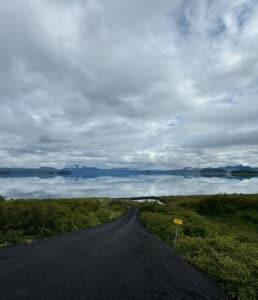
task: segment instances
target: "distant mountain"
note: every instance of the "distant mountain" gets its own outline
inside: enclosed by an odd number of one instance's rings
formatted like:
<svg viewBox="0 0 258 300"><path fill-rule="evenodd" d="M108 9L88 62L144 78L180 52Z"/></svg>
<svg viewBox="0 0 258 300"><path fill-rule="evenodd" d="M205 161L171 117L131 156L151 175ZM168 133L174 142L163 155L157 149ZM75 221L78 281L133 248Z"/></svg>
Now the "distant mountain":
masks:
<svg viewBox="0 0 258 300"><path fill-rule="evenodd" d="M233 176L240 177L250 178L251 177L258 177L258 171L257 169L247 168L241 168L243 169L238 169L231 171L231 175Z"/></svg>
<svg viewBox="0 0 258 300"><path fill-rule="evenodd" d="M201 175L207 177L217 177L226 176L227 174L227 170L223 168L203 168L205 169L201 169L200 172Z"/></svg>
<svg viewBox="0 0 258 300"><path fill-rule="evenodd" d="M57 176L57 170L54 168L44 167L40 167L42 168L0 168L0 177L4 177L2 176L9 177L42 177L40 178L52 177Z"/></svg>
<svg viewBox="0 0 258 300"><path fill-rule="evenodd" d="M228 166L222 167L228 171L232 171L246 169L251 169L249 170L254 169L258 169L258 168L250 167L251 166L240 165L237 165L233 166Z"/></svg>
<svg viewBox="0 0 258 300"><path fill-rule="evenodd" d="M240 179L249 178L258 176L258 168L254 167L247 166L241 165L238 165L234 166L227 166L223 168L226 169L232 177Z"/></svg>
<svg viewBox="0 0 258 300"><path fill-rule="evenodd" d="M58 169L48 167L32 168L0 168L0 177L32 177L49 178L57 176L80 178L94 178L103 176L118 177L141 176L183 176L187 178L190 177L218 177L237 178L241 179L245 178L249 178L253 176L258 176L258 168L254 168L249 166L236 165L238 166L229 166L217 168L189 168L165 170L154 169L152 170L143 170L128 168L115 168L105 169L93 167L69 167Z"/></svg>
<svg viewBox="0 0 258 300"><path fill-rule="evenodd" d="M46 167L36 168L0 168L0 177L34 177L47 178L57 176L63 176L87 178L94 178L102 176L122 177L146 175L172 175L183 176L188 177L199 176L199 170L190 168L181 169L173 170L141 170L129 168L116 168L104 169L93 167L79 167L68 167L61 169L50 168Z"/></svg>

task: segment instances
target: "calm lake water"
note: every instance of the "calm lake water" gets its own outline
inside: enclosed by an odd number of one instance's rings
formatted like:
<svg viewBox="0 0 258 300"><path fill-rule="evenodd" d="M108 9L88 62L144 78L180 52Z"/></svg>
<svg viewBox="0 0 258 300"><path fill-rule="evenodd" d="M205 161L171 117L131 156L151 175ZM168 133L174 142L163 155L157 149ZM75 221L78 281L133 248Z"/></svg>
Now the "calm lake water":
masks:
<svg viewBox="0 0 258 300"><path fill-rule="evenodd" d="M118 197L141 196L179 195L202 194L233 193L258 193L258 178L246 179L242 180L219 178L207 178L203 177L191 178L185 178L182 176L133 176L125 178L103 177L84 179L76 179L60 177L49 178L43 179L35 177L15 178L0 178L0 194L4 195L7 199L14 198L42 198L81 197Z"/></svg>

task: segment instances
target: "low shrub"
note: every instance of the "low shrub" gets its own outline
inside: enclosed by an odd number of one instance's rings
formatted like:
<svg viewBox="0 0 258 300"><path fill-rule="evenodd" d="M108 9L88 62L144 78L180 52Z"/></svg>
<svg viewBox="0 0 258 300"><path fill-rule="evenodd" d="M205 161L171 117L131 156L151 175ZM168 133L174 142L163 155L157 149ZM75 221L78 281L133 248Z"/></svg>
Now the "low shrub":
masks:
<svg viewBox="0 0 258 300"><path fill-rule="evenodd" d="M34 239L47 237L56 234L68 231L78 230L78 229L96 225L104 222L108 222L125 212L126 207L122 202L109 200L101 201L94 199L65 199L61 200L16 200L0 201L0 246L6 246L6 245L25 241L29 239Z"/></svg>
<svg viewBox="0 0 258 300"><path fill-rule="evenodd" d="M150 203L146 205L139 204L141 219L147 230L155 234L166 242L172 245L175 233L175 227L172 222L174 217L179 217L183 219L184 223L180 228L177 245L177 250L182 253L186 260L208 274L223 286L231 298L241 300L254 300L258 298L258 234L255 223L258 217L258 210L253 209L258 205L258 197L254 195L218 195L214 196L202 196L198 201L195 195L193 202L191 197L176 197L166 198L165 203L161 211ZM252 218L248 218L251 214Z"/></svg>

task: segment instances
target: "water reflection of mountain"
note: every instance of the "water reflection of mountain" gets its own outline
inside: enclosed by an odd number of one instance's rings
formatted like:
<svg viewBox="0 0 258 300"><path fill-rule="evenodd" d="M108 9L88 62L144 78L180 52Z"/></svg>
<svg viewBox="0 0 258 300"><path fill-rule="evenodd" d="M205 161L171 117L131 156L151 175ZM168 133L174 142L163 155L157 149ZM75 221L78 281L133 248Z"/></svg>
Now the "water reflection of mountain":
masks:
<svg viewBox="0 0 258 300"><path fill-rule="evenodd" d="M58 175L58 170L57 170L54 168L49 168L43 167L41 168L0 168L0 177L34 177L47 178L54 177Z"/></svg>
<svg viewBox="0 0 258 300"><path fill-rule="evenodd" d="M201 169L199 174L203 177L221 177L229 179L237 179L241 180L245 179L249 179L253 177L258 177L258 168L254 168L247 166L243 166L239 165L241 166L230 166L222 168L209 168Z"/></svg>
<svg viewBox="0 0 258 300"><path fill-rule="evenodd" d="M183 176L188 177L199 176L198 170L194 169L170 170L142 170L122 168L103 169L97 168L88 167L76 168L65 168L61 169L49 168L46 167L42 168L0 168L0 177L33 177L48 178L58 176L81 178L95 178L104 176L117 177L125 177L143 175L170 175Z"/></svg>
<svg viewBox="0 0 258 300"><path fill-rule="evenodd" d="M222 168L204 168L206 169L201 169L200 172L201 176L208 177L224 177L229 174L228 173L227 170L226 170Z"/></svg>
<svg viewBox="0 0 258 300"><path fill-rule="evenodd" d="M228 166L230 167L216 168L205 168L201 169L193 168L188 168L172 170L143 170L124 168L117 168L105 169L90 167L75 167L59 169L46 167L36 168L0 168L0 177L29 177L50 178L58 176L73 178L73 179L80 178L114 177L148 176L182 176L186 178L201 177L221 177L229 179L243 179L255 177L258 177L258 168L255 168L243 166Z"/></svg>

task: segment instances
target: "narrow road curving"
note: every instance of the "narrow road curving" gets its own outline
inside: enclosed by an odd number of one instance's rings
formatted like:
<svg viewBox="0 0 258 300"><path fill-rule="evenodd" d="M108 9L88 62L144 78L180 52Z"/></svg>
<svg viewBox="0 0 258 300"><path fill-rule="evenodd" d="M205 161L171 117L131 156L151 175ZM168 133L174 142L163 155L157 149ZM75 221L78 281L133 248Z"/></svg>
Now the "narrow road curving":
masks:
<svg viewBox="0 0 258 300"><path fill-rule="evenodd" d="M126 214L111 223L75 232L63 234L43 240L36 241L31 244L16 245L0 249L0 300L16 299L61 300L81 299L98 300L123 300L182 299L187 300L194 299L198 300L207 299L211 300L216 299L221 300L226 298L218 285L201 272L186 264L180 256L170 247L155 237L146 232L139 220L136 209L130 208Z"/></svg>

